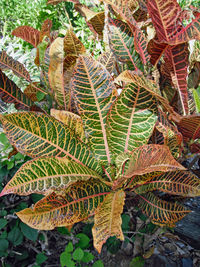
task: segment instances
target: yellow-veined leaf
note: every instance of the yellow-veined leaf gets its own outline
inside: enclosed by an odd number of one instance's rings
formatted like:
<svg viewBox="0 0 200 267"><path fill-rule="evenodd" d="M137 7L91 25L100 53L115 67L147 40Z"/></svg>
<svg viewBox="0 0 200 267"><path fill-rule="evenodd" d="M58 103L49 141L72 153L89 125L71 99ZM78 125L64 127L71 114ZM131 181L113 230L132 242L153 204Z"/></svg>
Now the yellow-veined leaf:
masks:
<svg viewBox="0 0 200 267"><path fill-rule="evenodd" d="M13 71L13 73L19 77L23 78L30 82L31 82L30 74L28 72L22 63L21 63L16 60L15 60L4 51L0 51L0 69L3 70L5 69L6 70L8 69Z"/></svg>
<svg viewBox="0 0 200 267"><path fill-rule="evenodd" d="M74 113L66 111L61 110L51 109L51 116L55 117L58 120L62 122L75 132L76 135L79 136L82 141L86 141L85 134L81 117L78 115Z"/></svg>
<svg viewBox="0 0 200 267"><path fill-rule="evenodd" d="M23 222L27 224L31 227L37 229L46 230L50 230L56 227L61 226L69 226L73 224L86 219L90 216L94 215L96 208L102 203L106 196L106 195L110 194L110 188L98 179L91 179L88 181L81 181L69 186L63 195L58 195L53 193L36 203L34 207L25 209L17 213L17 215Z"/></svg>
<svg viewBox="0 0 200 267"><path fill-rule="evenodd" d="M124 22L123 21L109 18L109 31L110 29L109 38L110 48L118 60L124 63L131 63L133 66L136 71L137 69L134 60L135 57L136 59L136 55L134 47L134 35L128 25Z"/></svg>
<svg viewBox="0 0 200 267"><path fill-rule="evenodd" d="M142 195L138 195L140 196L139 207L143 212L144 214L150 218L153 223L161 226L165 226L174 227L176 222L180 220L190 212L191 211L187 210L181 205L175 202L175 203L167 201L165 201L154 195L153 193L149 192L149 193Z"/></svg>
<svg viewBox="0 0 200 267"><path fill-rule="evenodd" d="M85 181L92 177L93 178L101 178L99 174L85 166L80 165L75 162L65 158L59 158L48 157L44 158L37 158L27 162L18 170L14 176L4 188L0 195L1 196L12 193L20 195L28 195L33 193L44 194L46 195L53 191L59 191L78 181L84 180Z"/></svg>
<svg viewBox="0 0 200 267"><path fill-rule="evenodd" d="M105 52L98 57L98 61L103 64L110 74L116 73L115 72L116 64L116 60L113 53L110 51L106 51L108 52Z"/></svg>
<svg viewBox="0 0 200 267"><path fill-rule="evenodd" d="M113 84L111 76L108 71L104 68L102 64L89 57L80 56L77 63L72 80L72 90L76 100L78 104L79 111L81 115L84 124L84 128L89 140L91 148L94 151L97 158L102 161L106 164L111 162L111 157L108 145L106 131L106 117L111 104L115 98L114 93L115 88Z"/></svg>
<svg viewBox="0 0 200 267"><path fill-rule="evenodd" d="M32 112L23 112L21 113L16 113L0 117L2 124L4 130L10 142L16 147L18 151L31 157L49 157L53 156L64 157L68 157L72 159L80 164L85 165L96 171L100 170L98 163L94 158L87 145L80 140L74 132L73 130L72 130L61 122L50 116L43 114Z"/></svg>
<svg viewBox="0 0 200 267"><path fill-rule="evenodd" d="M64 56L64 39L60 37L56 38L50 47L49 54L50 58L50 62L48 74L49 80L50 85L54 93L55 98L59 106L64 108L66 110L68 101L66 93L64 87L63 68Z"/></svg>
<svg viewBox="0 0 200 267"><path fill-rule="evenodd" d="M120 95L116 100L112 106L107 119L107 129L108 143L111 150L116 154L131 151L135 148L143 145L147 143L153 131L157 118L157 104L155 98L145 88L141 87L134 83L130 83L125 87Z"/></svg>
<svg viewBox="0 0 200 267"><path fill-rule="evenodd" d="M125 174L125 177L128 178L132 177L136 175L142 175L151 172L161 171L164 172L179 170L185 170L185 168L175 160L171 154L169 149L167 146L163 145L157 145L152 144L148 145L145 145L133 150L131 154L131 156L128 169Z"/></svg>
<svg viewBox="0 0 200 267"><path fill-rule="evenodd" d="M83 44L75 34L72 30L73 29L68 29L64 38L64 49L65 57L70 56L78 57L81 54L85 54L86 50Z"/></svg>
<svg viewBox="0 0 200 267"><path fill-rule="evenodd" d="M142 194L151 191L157 190L165 192L171 194L176 195L180 195L186 197L191 197L200 196L200 179L195 176L195 175L188 171L176 171L172 172L167 172L155 177L144 184L140 186L135 188L134 191L139 194Z"/></svg>
<svg viewBox="0 0 200 267"><path fill-rule="evenodd" d="M121 240L123 241L124 239L123 233L121 227L122 222L121 215L122 211L123 213L123 209L125 198L125 194L123 190L117 192L111 193L107 195L102 205L96 210L94 218L94 225L92 229L93 236L94 242L94 246L100 254L103 245L110 236L115 236Z"/></svg>
<svg viewBox="0 0 200 267"><path fill-rule="evenodd" d="M45 88L44 88L39 84L41 83L36 82L32 82L34 83L31 83L25 88L24 93L27 97L33 101L33 102L38 101L37 94L37 92L42 92L44 94L48 94L45 92Z"/></svg>

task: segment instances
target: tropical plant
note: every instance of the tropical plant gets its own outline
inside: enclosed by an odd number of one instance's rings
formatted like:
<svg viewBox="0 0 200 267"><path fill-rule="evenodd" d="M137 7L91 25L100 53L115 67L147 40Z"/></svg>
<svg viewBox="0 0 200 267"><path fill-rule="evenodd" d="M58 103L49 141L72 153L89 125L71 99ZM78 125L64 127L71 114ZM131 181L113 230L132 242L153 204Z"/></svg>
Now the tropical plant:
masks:
<svg viewBox="0 0 200 267"><path fill-rule="evenodd" d="M1 115L0 119L5 133L16 150L33 158L22 166L2 191L0 196L12 193L23 195L37 193L46 195L32 207L17 212L17 216L25 223L36 229L50 230L62 226L69 227L94 215L94 225L92 230L94 239L94 247L100 252L103 245L110 236L115 236L120 239L124 239L121 227L123 210L126 195L133 197L141 210L150 218L152 222L161 226L167 225L172 227L190 211L176 201L163 199L163 193L188 197L200 196L200 180L177 161L183 153L181 130L184 137L199 139L199 116L191 115L198 124L191 127L190 107L187 87L188 51L188 41L192 39L200 39L200 14L194 9L195 18L186 28L182 24L184 14L175 0L134 1L110 0L99 1L106 7L104 12L94 12L77 0L73 0L75 7L85 18L92 31L100 38L104 35L107 50L96 60L91 56L87 55L85 47L70 28L64 38L55 36L50 32L51 22L46 19L40 32L27 26L18 27L13 33L31 43L37 48L37 56L35 62L40 68L42 86L31 83L30 87L34 97L38 91L42 91L53 102L50 116L40 108L40 112L31 111L38 99L23 93L1 72L0 97L7 102L15 102L16 108L30 110L7 115ZM1 69L10 68L17 74L31 82L31 78L22 65L12 59L2 52L0 61ZM154 25L157 36L149 41L146 35ZM49 0L48 4L61 2ZM155 65L154 70L150 62Z"/></svg>

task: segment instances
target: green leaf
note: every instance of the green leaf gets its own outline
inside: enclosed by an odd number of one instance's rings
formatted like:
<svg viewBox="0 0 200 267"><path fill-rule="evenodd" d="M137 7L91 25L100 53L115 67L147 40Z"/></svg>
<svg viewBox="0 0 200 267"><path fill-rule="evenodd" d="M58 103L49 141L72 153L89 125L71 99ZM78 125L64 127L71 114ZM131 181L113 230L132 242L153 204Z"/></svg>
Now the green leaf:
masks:
<svg viewBox="0 0 200 267"><path fill-rule="evenodd" d="M23 236L20 230L15 226L8 234L8 239L12 244L14 246L20 245L21 244L23 240Z"/></svg>
<svg viewBox="0 0 200 267"><path fill-rule="evenodd" d="M64 253L61 253L60 258L61 267L75 267L75 265L74 261L71 260L71 254L66 252L62 252Z"/></svg>
<svg viewBox="0 0 200 267"><path fill-rule="evenodd" d="M129 228L130 216L127 214L122 214L122 230L125 231L129 230L130 226Z"/></svg>
<svg viewBox="0 0 200 267"><path fill-rule="evenodd" d="M40 91L39 90L36 94L38 102L39 101L43 100L46 94Z"/></svg>
<svg viewBox="0 0 200 267"><path fill-rule="evenodd" d="M83 233L80 233L75 236L78 238L79 238L79 240L77 244L74 246L79 247L83 249L87 248L89 244L90 240L88 236Z"/></svg>
<svg viewBox="0 0 200 267"><path fill-rule="evenodd" d="M106 246L108 250L111 254L116 254L119 250L121 246L121 244L122 242L114 236L113 236L109 238L106 243Z"/></svg>
<svg viewBox="0 0 200 267"><path fill-rule="evenodd" d="M92 266L93 267L104 267L104 265L102 261L100 260L96 261Z"/></svg>
<svg viewBox="0 0 200 267"><path fill-rule="evenodd" d="M5 134L3 133L1 133L0 136L0 142L4 145L8 144L9 142Z"/></svg>
<svg viewBox="0 0 200 267"><path fill-rule="evenodd" d="M67 245L65 249L65 252L72 252L73 250L73 245L71 241L67 244Z"/></svg>
<svg viewBox="0 0 200 267"><path fill-rule="evenodd" d="M8 249L9 243L8 241L4 239L0 239L0 252L6 251Z"/></svg>
<svg viewBox="0 0 200 267"><path fill-rule="evenodd" d="M83 180L87 180L92 177L95 178L102 178L96 172L86 167L69 160L65 158L37 158L31 161L26 162L17 172L14 176L5 187L3 191L1 192L1 196L6 194L13 193L21 195L27 195L33 193L46 194L54 189L58 190L66 188L77 181Z"/></svg>
<svg viewBox="0 0 200 267"><path fill-rule="evenodd" d="M0 218L0 229L4 228L7 224L8 223L7 220L2 218L1 220Z"/></svg>
<svg viewBox="0 0 200 267"><path fill-rule="evenodd" d="M38 232L37 230L32 228L25 224L21 222L20 225L21 230L25 237L29 239L29 240L36 241L38 237Z"/></svg>
<svg viewBox="0 0 200 267"><path fill-rule="evenodd" d="M80 56L77 62L72 79L72 89L79 108L80 113L84 124L85 131L89 138L90 145L92 149L95 153L96 157L100 160L106 165L111 162L111 157L108 146L106 132L106 119L109 108L114 99L114 92L115 88L113 83L112 78L108 71L104 68L102 64L96 61L90 57Z"/></svg>
<svg viewBox="0 0 200 267"><path fill-rule="evenodd" d="M54 118L50 116L41 113L29 112L23 112L21 113L15 113L3 116L0 117L5 132L11 143L16 146L18 151L31 157L38 157L43 156L48 157L55 156L64 157L68 157L74 160L82 165L86 165L92 169L97 171L101 171L100 167L90 151L88 146L79 140L73 131L68 127Z"/></svg>
<svg viewBox="0 0 200 267"><path fill-rule="evenodd" d="M13 168L15 164L14 165L14 161L8 161L7 164L7 169L9 170Z"/></svg>
<svg viewBox="0 0 200 267"><path fill-rule="evenodd" d="M40 253L36 255L36 260L37 264L41 264L45 262L48 258L47 256L42 253Z"/></svg>
<svg viewBox="0 0 200 267"><path fill-rule="evenodd" d="M14 157L15 157L15 160L20 160L24 159L24 155L18 152Z"/></svg>
<svg viewBox="0 0 200 267"><path fill-rule="evenodd" d="M77 261L79 261L83 258L84 254L83 250L80 248L76 248L72 255L73 259Z"/></svg>
<svg viewBox="0 0 200 267"><path fill-rule="evenodd" d="M7 237L7 231L6 230L2 232L0 236L0 239L6 239Z"/></svg>
<svg viewBox="0 0 200 267"><path fill-rule="evenodd" d="M92 253L88 252L85 251L84 254L83 258L81 260L82 262L87 263L88 263L94 259L94 255Z"/></svg>
<svg viewBox="0 0 200 267"><path fill-rule="evenodd" d="M110 149L116 154L123 152L133 151L132 150L147 143L153 131L157 118L157 104L154 97L144 88L140 86L135 83L129 83L123 90L121 94L117 99L112 106L109 114L107 120L107 129L108 141Z"/></svg>
<svg viewBox="0 0 200 267"><path fill-rule="evenodd" d="M200 98L198 93L197 90L194 89L192 90L195 102L196 105L196 109L199 114L200 110Z"/></svg>
<svg viewBox="0 0 200 267"><path fill-rule="evenodd" d="M141 257L135 257L135 259L134 257L130 263L130 267L143 267L145 262L145 260Z"/></svg>

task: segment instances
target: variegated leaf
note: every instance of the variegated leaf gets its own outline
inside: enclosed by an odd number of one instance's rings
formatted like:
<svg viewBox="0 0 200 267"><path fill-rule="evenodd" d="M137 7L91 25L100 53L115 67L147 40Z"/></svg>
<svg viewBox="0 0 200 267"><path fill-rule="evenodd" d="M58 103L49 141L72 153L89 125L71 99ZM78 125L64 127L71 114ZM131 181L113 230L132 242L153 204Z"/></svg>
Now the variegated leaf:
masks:
<svg viewBox="0 0 200 267"><path fill-rule="evenodd" d="M12 193L20 195L28 195L33 193L44 194L46 195L53 191L59 191L78 181L84 180L85 181L92 177L98 179L102 178L96 172L88 168L68 159L64 158L59 158L48 157L44 158L37 158L33 160L26 162L17 172L14 176L4 188L0 195L1 196Z"/></svg>
<svg viewBox="0 0 200 267"><path fill-rule="evenodd" d="M148 44L148 52L150 55L150 61L153 65L157 65L158 62L165 51L168 47L169 46L165 43L159 43L157 39L155 37L153 40L152 38Z"/></svg>
<svg viewBox="0 0 200 267"><path fill-rule="evenodd" d="M152 1L148 1L148 12L152 20L154 26L156 30L158 39L160 43L169 43L170 38L174 37L182 27L182 23L180 15L181 13L181 8L178 3L177 1L171 0L150 0Z"/></svg>
<svg viewBox="0 0 200 267"><path fill-rule="evenodd" d="M86 50L83 44L71 29L68 29L64 38L64 49L65 57L70 56L78 57L80 54L84 54L86 51Z"/></svg>
<svg viewBox="0 0 200 267"><path fill-rule="evenodd" d="M34 27L26 26L21 26L17 27L14 31L13 29L12 35L17 36L15 37L19 37L25 41L31 44L36 48L39 43L39 32L38 30L33 28Z"/></svg>
<svg viewBox="0 0 200 267"><path fill-rule="evenodd" d="M106 117L111 104L114 99L114 94L113 92L115 88L112 81L111 77L107 70L104 68L102 64L89 57L80 56L75 69L74 74L72 78L72 90L75 96L78 106L84 125L85 131L88 136L89 141L92 149L94 151L97 158L102 161L106 164L111 162L111 157L108 145L106 131Z"/></svg>
<svg viewBox="0 0 200 267"><path fill-rule="evenodd" d="M135 54L134 43L134 35L128 25L124 22L120 20L112 19L110 17L109 22L109 32L110 30L109 37L110 47L113 53L120 62L126 63L131 62L135 69L137 70L137 68L134 61Z"/></svg>
<svg viewBox="0 0 200 267"><path fill-rule="evenodd" d="M30 82L31 82L30 74L28 72L22 63L21 63L16 60L15 60L4 51L0 51L0 69L3 70L5 69L6 70L8 69L13 71L14 74L20 77L25 79Z"/></svg>
<svg viewBox="0 0 200 267"><path fill-rule="evenodd" d="M191 197L200 196L200 179L195 176L195 175L188 171L175 171L173 172L167 172L158 176L155 177L144 184L140 186L135 188L134 190L137 194L141 194L156 190L162 191L170 194L183 196L186 197Z"/></svg>
<svg viewBox="0 0 200 267"><path fill-rule="evenodd" d="M149 193L142 195L140 195L139 207L143 212L144 214L150 218L153 223L161 226L165 226L174 227L176 222L180 220L190 212L191 211L187 210L181 205L180 204L167 201L165 201L154 195L153 193L149 192Z"/></svg>
<svg viewBox="0 0 200 267"><path fill-rule="evenodd" d="M72 130L73 130L78 137L83 141L87 141L84 139L86 139L84 130L82 120L80 116L74 113L66 111L61 110L51 109L51 116L52 116L58 120L62 122L66 125Z"/></svg>
<svg viewBox="0 0 200 267"><path fill-rule="evenodd" d="M138 26L137 23L132 15L132 13L130 9L133 2L132 0L104 0L104 2L112 6L112 7L128 24L131 29L132 33L134 33L135 39L135 48L136 50L140 55L144 65L145 64L149 61L149 56L147 50L147 41L145 36L142 31Z"/></svg>
<svg viewBox="0 0 200 267"><path fill-rule="evenodd" d="M9 103L14 103L16 108L16 109L29 110L32 105L34 105L34 103L19 89L15 83L11 80L0 70L0 97L4 102Z"/></svg>
<svg viewBox="0 0 200 267"><path fill-rule="evenodd" d="M179 170L185 170L185 168L175 160L171 154L169 149L167 146L150 144L151 145L145 145L136 149L135 148L131 154L131 156L128 169L125 174L125 177L128 178L132 177L136 175L142 175L151 172L161 171L164 172Z"/></svg>
<svg viewBox="0 0 200 267"><path fill-rule="evenodd" d="M93 158L92 154L89 150L88 146L79 139L75 134L73 130L71 130L61 122L50 116L33 112L25 112L21 113L16 113L0 117L4 130L11 144L15 145L18 151L27 155L31 157L49 157L53 156L64 157L68 157L72 159L81 165L85 165L96 171L101 171L97 161Z"/></svg>
<svg viewBox="0 0 200 267"><path fill-rule="evenodd" d="M188 138L193 140L198 139L200 138L200 116L198 115L188 115L190 116L185 116L181 117L181 119L177 124L179 130L182 134L184 138L185 139L187 140Z"/></svg>
<svg viewBox="0 0 200 267"><path fill-rule="evenodd" d="M25 209L17 213L17 215L23 222L27 224L31 227L36 229L45 230L50 230L56 227L61 226L70 226L78 222L86 219L90 216L94 215L96 209L104 200L106 195L110 194L110 188L103 183L96 179L91 179L88 181L81 181L74 184L68 187L64 194L60 195L53 193L36 203L34 207Z"/></svg>
<svg viewBox="0 0 200 267"><path fill-rule="evenodd" d="M48 74L49 80L50 85L54 93L55 98L59 106L63 108L63 106L66 111L67 107L68 97L66 94L64 87L63 72L64 52L64 39L60 37L59 37L51 44L49 52L50 60L49 70Z"/></svg>
<svg viewBox="0 0 200 267"><path fill-rule="evenodd" d="M33 101L33 102L38 101L37 94L37 92L43 92L41 93L48 94L45 92L45 88L41 88L43 87L37 82L34 82L30 84L25 88L24 93L27 97Z"/></svg>
<svg viewBox="0 0 200 267"><path fill-rule="evenodd" d="M121 240L123 241L124 239L123 233L121 227L122 222L121 215L122 211L123 213L123 209L125 198L125 194L123 190L117 192L111 193L107 195L102 205L96 210L94 218L94 225L92 230L94 242L94 246L100 254L103 245L110 236L115 236Z"/></svg>
<svg viewBox="0 0 200 267"><path fill-rule="evenodd" d="M129 83L123 90L121 94L112 106L107 119L107 133L109 146L112 151L116 154L123 152L131 151L135 148L143 145L147 143L153 131L157 118L157 105L155 100L153 96L143 87L138 86L136 83Z"/></svg>
<svg viewBox="0 0 200 267"><path fill-rule="evenodd" d="M116 73L115 72L116 64L116 60L113 53L110 51L106 52L103 53L103 54L99 56L98 61L103 64L110 74Z"/></svg>

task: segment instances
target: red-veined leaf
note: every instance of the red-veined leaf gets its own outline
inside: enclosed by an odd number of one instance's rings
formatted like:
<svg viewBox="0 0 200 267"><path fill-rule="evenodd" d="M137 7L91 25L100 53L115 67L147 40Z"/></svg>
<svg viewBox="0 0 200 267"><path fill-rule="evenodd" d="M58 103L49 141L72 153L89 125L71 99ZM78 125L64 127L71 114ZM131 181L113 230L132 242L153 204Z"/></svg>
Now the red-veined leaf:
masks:
<svg viewBox="0 0 200 267"><path fill-rule="evenodd" d="M94 246L100 254L103 245L110 236L115 236L121 240L123 241L124 239L123 233L121 227L122 222L121 215L122 211L123 213L123 209L125 198L125 194L123 190L117 192L111 193L107 195L102 205L98 207L98 208L95 213L94 220L94 225L92 229L93 236L94 242Z"/></svg>
<svg viewBox="0 0 200 267"><path fill-rule="evenodd" d="M160 43L155 40L157 39L151 39L149 43L148 44L148 52L150 55L150 61L153 65L157 65L158 62L166 49L167 49L168 45L165 43Z"/></svg>
<svg viewBox="0 0 200 267"><path fill-rule="evenodd" d="M108 52L105 52L98 57L98 61L103 64L108 71L111 75L114 73L115 73L116 63L116 59L114 55L111 51L106 51Z"/></svg>
<svg viewBox="0 0 200 267"><path fill-rule="evenodd" d="M12 35L17 36L15 37L19 37L25 41L31 44L36 48L39 43L39 32L38 30L33 28L34 27L26 26L21 26L17 27L14 31L13 29Z"/></svg>
<svg viewBox="0 0 200 267"><path fill-rule="evenodd" d="M20 113L16 113L0 117L2 124L4 130L11 144L12 144L16 147L18 151L31 157L49 157L53 156L64 157L68 157L72 159L82 165L86 165L92 169L101 172L101 168L99 167L98 163L94 158L87 145L80 140L75 134L73 130L72 130L61 122L50 116L43 114L32 112L24 112Z"/></svg>
<svg viewBox="0 0 200 267"><path fill-rule="evenodd" d="M169 149L167 146L161 145L156 145L153 144L149 145L145 145L133 150L131 154L131 156L128 169L127 170L124 177L128 178L132 177L136 175L142 175L151 172L161 171L164 172L179 170L185 170L185 168L175 160L171 154Z"/></svg>
<svg viewBox="0 0 200 267"><path fill-rule="evenodd" d="M147 2L148 10L148 11L151 18L154 26L156 30L158 39L160 43L169 43L170 38L171 38L177 34L180 29L182 29L182 22L180 18L181 10L181 8L177 2L178 1L170 0L152 0Z"/></svg>
<svg viewBox="0 0 200 267"><path fill-rule="evenodd" d="M4 102L9 103L14 103L16 108L16 109L29 110L32 105L34 105L34 103L19 89L15 83L11 80L0 70L0 97Z"/></svg>
<svg viewBox="0 0 200 267"><path fill-rule="evenodd" d="M7 54L5 51L0 51L0 67L3 71L4 69L6 70L8 69L13 71L14 74L20 77L25 79L30 82L31 82L30 74L29 73L26 69L23 64L14 59L8 55Z"/></svg>
<svg viewBox="0 0 200 267"><path fill-rule="evenodd" d="M106 195L110 194L110 189L102 182L96 179L91 179L88 181L81 181L74 184L70 186L60 195L53 193L36 203L33 209L29 208L23 210L17 213L17 215L23 222L27 224L31 227L37 229L46 230L50 230L56 227L61 226L69 226L73 224L86 219L90 216L94 215L96 209L104 200Z"/></svg>
<svg viewBox="0 0 200 267"><path fill-rule="evenodd" d="M58 192L61 190L78 181L84 180L85 181L90 178L94 178L101 179L101 177L94 171L85 166L76 163L65 158L57 158L48 157L44 158L37 158L33 160L26 162L17 172L14 176L4 188L0 195L1 196L11 193L21 195L28 195L33 193L44 194L46 195L53 191Z"/></svg>
<svg viewBox="0 0 200 267"><path fill-rule="evenodd" d="M110 32L109 37L110 47L113 53L120 62L126 63L131 62L134 68L137 70L137 68L134 61L135 56L134 41L134 35L128 25L124 22L123 21L109 18L109 28Z"/></svg>
<svg viewBox="0 0 200 267"><path fill-rule="evenodd" d="M139 207L143 212L144 214L150 218L153 223L161 226L165 226L174 227L176 222L180 220L190 212L191 211L187 210L181 205L175 202L175 203L167 201L165 201L156 196L152 193L148 193L140 196Z"/></svg>
<svg viewBox="0 0 200 267"><path fill-rule="evenodd" d="M185 139L194 139L192 140L199 139L200 137L200 116L198 115L191 115L189 116L185 116L181 117L181 119L177 124L179 130L182 134Z"/></svg>
<svg viewBox="0 0 200 267"><path fill-rule="evenodd" d="M114 93L115 88L113 84L111 76L108 71L104 68L102 64L89 57L80 56L76 65L72 79L72 90L78 104L79 111L81 115L84 125L85 131L88 136L89 141L92 149L95 153L96 157L101 160L106 164L111 162L110 153L108 146L106 131L106 117L111 104L114 99Z"/></svg>
<svg viewBox="0 0 200 267"><path fill-rule="evenodd" d="M192 197L199 196L200 194L200 179L198 178L193 174L188 171L177 171L173 172L168 172L155 177L144 184L140 186L135 188L134 191L139 194L148 193L146 192L157 190L165 192L170 194L183 196L186 197Z"/></svg>

